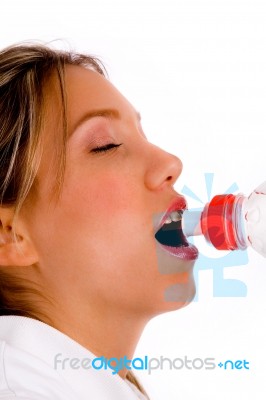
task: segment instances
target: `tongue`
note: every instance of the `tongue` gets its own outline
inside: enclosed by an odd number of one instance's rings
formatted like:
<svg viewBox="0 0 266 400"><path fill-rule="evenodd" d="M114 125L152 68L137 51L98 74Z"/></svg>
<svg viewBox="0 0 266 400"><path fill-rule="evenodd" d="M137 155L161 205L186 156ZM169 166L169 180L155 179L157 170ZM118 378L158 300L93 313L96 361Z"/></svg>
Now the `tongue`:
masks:
<svg viewBox="0 0 266 400"><path fill-rule="evenodd" d="M166 245L174 247L186 246L190 246L183 234L181 227L181 221L176 221L178 222L172 222L169 224L164 224L161 228L155 235L155 237L162 245Z"/></svg>

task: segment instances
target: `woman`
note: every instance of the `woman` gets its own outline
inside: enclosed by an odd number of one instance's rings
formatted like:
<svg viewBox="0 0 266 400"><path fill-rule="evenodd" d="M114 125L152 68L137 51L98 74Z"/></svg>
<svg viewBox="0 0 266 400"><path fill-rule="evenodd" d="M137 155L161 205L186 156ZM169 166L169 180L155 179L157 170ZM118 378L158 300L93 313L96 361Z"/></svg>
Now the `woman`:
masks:
<svg viewBox="0 0 266 400"><path fill-rule="evenodd" d="M179 219L186 205L184 199L172 188L182 169L181 160L150 143L142 131L139 115L133 107L105 77L103 68L98 60L89 56L54 50L42 45L26 44L8 47L0 53L0 181L1 188L0 219L0 338L1 351L0 372L0 398L24 400L55 399L146 399L145 392L135 378L129 366L123 365L116 375L112 367L116 359L132 359L136 345L147 322L156 315L182 307L191 301L195 293L192 268L197 257L197 250L185 242L180 229L173 242L163 234L163 225ZM98 356L98 364L93 367L91 361ZM113 362L100 365L102 358Z"/></svg>

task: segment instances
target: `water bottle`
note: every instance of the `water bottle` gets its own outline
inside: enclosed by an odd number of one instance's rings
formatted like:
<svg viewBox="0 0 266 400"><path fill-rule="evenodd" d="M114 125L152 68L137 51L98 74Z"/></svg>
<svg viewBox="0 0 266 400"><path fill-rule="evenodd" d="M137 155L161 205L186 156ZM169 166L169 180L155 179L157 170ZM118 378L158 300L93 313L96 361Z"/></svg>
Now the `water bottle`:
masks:
<svg viewBox="0 0 266 400"><path fill-rule="evenodd" d="M204 235L206 240L219 250L235 250L237 249L244 250L249 246L266 258L266 181L260 185L247 197L242 194L233 195L233 194L218 195L213 197L209 203L207 203L201 211L185 210L182 216L182 229L185 236Z"/></svg>

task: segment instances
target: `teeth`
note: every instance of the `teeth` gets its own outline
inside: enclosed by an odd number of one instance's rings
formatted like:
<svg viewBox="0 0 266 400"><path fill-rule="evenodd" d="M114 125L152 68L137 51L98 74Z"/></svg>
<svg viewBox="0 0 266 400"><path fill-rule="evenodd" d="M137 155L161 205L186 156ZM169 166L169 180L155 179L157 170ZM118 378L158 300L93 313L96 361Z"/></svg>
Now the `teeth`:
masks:
<svg viewBox="0 0 266 400"><path fill-rule="evenodd" d="M182 217L182 211L173 211L172 213L168 215L164 223L165 224L170 224L172 222L176 222L181 221Z"/></svg>
<svg viewBox="0 0 266 400"><path fill-rule="evenodd" d="M182 213L177 211L173 211L171 214L171 218L173 222L176 222L181 220L182 218Z"/></svg>

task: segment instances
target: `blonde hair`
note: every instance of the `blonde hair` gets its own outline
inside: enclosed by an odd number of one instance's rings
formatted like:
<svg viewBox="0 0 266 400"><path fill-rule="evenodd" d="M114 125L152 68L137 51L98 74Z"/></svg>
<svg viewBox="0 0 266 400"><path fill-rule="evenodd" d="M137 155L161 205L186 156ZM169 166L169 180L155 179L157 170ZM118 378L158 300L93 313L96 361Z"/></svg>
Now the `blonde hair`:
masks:
<svg viewBox="0 0 266 400"><path fill-rule="evenodd" d="M0 52L0 205L14 205L18 210L22 205L34 183L39 161L37 149L40 141L40 129L41 131L44 85L54 71L58 78L62 103L63 129L64 137L67 133L66 102L64 76L65 65L69 64L81 66L95 70L105 76L105 71L101 61L92 56L70 52L55 50L43 45L23 45L10 46ZM65 156L64 148L60 155L61 165L58 173L62 176Z"/></svg>
<svg viewBox="0 0 266 400"><path fill-rule="evenodd" d="M58 78L62 107L62 118L63 132L58 157L59 163L57 171L57 182L60 186L64 172L65 160L65 150L67 130L65 82L65 66L70 64L92 69L105 76L105 70L100 60L88 55L52 49L42 44L23 43L11 46L0 51L0 207L14 207L15 220L24 202L34 186L39 163L40 133L42 124L44 103L44 86L53 73ZM0 268L0 315L14 314L19 315L28 315L26 304L32 316L33 310L27 299L29 294L37 291L25 283L31 283L21 274L23 279L11 275L10 269L4 266Z"/></svg>
<svg viewBox="0 0 266 400"><path fill-rule="evenodd" d="M39 163L40 133L43 121L44 91L45 84L52 74L56 74L59 84L62 107L63 136L61 142L57 180L59 187L62 183L65 164L65 148L67 133L65 81L65 65L71 65L82 66L96 71L106 77L106 71L101 61L93 56L67 51L56 50L42 44L24 44L11 45L0 52L0 207L14 207L16 216L34 185ZM0 266L0 315L17 315L29 317L41 320L43 314L32 305L31 295L41 296L49 301L44 294L39 292L31 281L24 277L11 274L8 267ZM142 393L147 394L132 373L130 372L127 377ZM50 318L45 316L46 320Z"/></svg>

